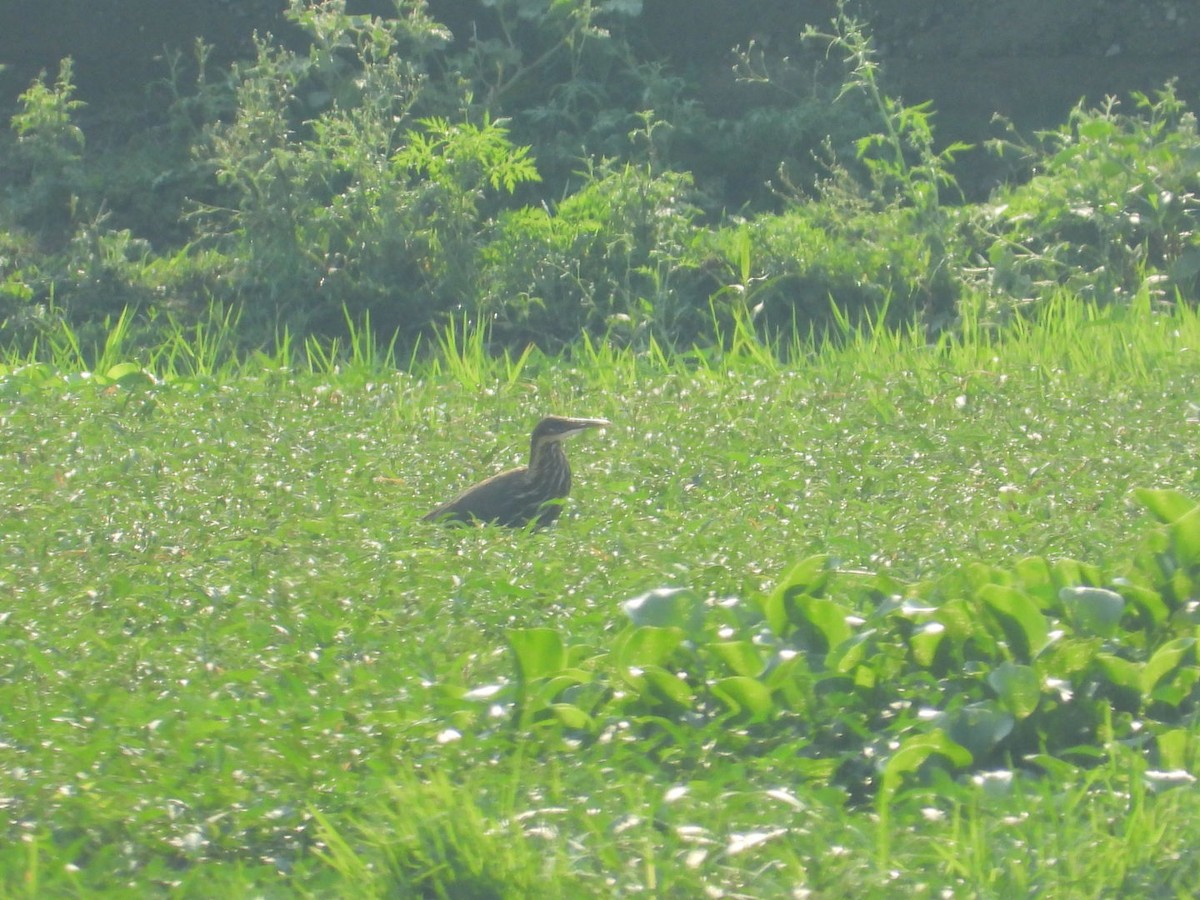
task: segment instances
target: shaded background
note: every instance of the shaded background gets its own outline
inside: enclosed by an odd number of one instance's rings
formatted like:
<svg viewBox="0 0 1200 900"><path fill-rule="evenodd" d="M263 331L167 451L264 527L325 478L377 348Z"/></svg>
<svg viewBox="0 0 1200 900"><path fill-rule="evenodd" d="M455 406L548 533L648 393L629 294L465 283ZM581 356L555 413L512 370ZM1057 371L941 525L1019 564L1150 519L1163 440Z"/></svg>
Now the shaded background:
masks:
<svg viewBox="0 0 1200 900"><path fill-rule="evenodd" d="M1181 95L1194 110L1200 93L1200 5L1193 0L990 0L863 0L859 8L882 54L886 89L909 104L932 99L940 141L976 141L998 132L989 124L997 111L1025 130L1057 125L1081 97L1094 104L1110 94L1126 98L1132 90L1150 93L1177 77ZM62 56L73 57L79 96L93 105L130 99L164 76L166 48L188 51L198 36L214 45L214 60L219 63L250 54L255 29L286 37L290 28L281 18L284 0L0 0L0 112L9 113L17 96L42 69L54 73ZM732 77L733 47L753 41L774 60L801 56L799 35L806 23L824 28L835 11L833 0L645 0L643 14L631 22L633 43L646 58L660 59L699 87L699 96L714 115L733 114L755 100ZM431 12L462 40L475 28L488 32L489 12L478 0L430 0ZM394 8L385 0L350 0L351 11L385 14Z"/></svg>

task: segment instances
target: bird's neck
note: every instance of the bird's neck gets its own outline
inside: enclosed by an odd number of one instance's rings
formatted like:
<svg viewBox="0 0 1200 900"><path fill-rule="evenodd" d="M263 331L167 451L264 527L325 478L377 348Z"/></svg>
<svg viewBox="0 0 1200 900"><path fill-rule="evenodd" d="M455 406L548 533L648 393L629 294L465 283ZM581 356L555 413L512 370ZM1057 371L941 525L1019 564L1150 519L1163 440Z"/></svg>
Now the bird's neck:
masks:
<svg viewBox="0 0 1200 900"><path fill-rule="evenodd" d="M567 465L565 454L559 441L549 441L544 443L531 445L529 469L530 473L536 473L547 468L557 469Z"/></svg>

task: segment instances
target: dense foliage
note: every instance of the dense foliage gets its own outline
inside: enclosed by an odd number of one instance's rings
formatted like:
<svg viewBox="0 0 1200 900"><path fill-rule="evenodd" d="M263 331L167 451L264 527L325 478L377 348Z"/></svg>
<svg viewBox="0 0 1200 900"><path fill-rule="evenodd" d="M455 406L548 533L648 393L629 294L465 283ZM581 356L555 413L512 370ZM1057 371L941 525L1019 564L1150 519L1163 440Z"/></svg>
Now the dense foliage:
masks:
<svg viewBox="0 0 1200 900"><path fill-rule="evenodd" d="M720 349L677 355L583 344L561 357L489 355L482 331L446 334L432 359L398 364L361 330L347 346L285 340L261 355L238 354L236 322L214 319L178 332L140 361L127 316L117 320L91 370L79 340L61 330L29 356L0 355L0 895L181 894L191 896L525 896L886 895L919 880L929 896L1185 896L1197 882L1200 517L1195 453L1200 317L1186 305L1159 311L1145 289L1128 308L1063 297L1001 333L971 325L961 338L847 330L836 342L799 342L785 363L743 323ZM602 414L614 426L570 446L577 486L559 523L541 532L437 527L419 517L468 481L520 458L539 410Z"/></svg>
<svg viewBox="0 0 1200 900"><path fill-rule="evenodd" d="M1031 140L1015 135L993 147L1013 160L1014 181L983 205L962 204L953 172L960 145L937 146L929 107L905 105L891 98L864 26L841 12L828 33L808 30L814 72L804 90L745 47L739 65L744 79L787 99L730 124L712 119L679 79L631 54L622 25L642 12L639 2L566 1L493 0L494 30L470 40L450 33L419 0L396 0L389 16L351 15L341 0L293 0L287 16L304 40L258 37L255 58L217 73L203 44L191 60L172 56L156 124L136 130L126 144L92 143L81 127L70 62L25 90L6 140L0 213L0 315L7 344L25 349L65 322L91 347L126 306L146 340L206 315L210 305L239 310L243 346L267 344L280 332L333 335L369 315L380 333L411 349L451 319L487 326L496 347L555 349L581 337L681 347L718 342L733 321L749 314L763 333L825 333L841 319L919 325L932 333L955 328L969 306L1000 322L1066 286L1101 302L1121 301L1148 284L1166 302L1196 302L1200 269L1195 121L1169 86L1128 114L1112 104L1077 111L1063 127ZM751 160L761 190L731 216L727 186L694 152L702 142L712 154Z"/></svg>

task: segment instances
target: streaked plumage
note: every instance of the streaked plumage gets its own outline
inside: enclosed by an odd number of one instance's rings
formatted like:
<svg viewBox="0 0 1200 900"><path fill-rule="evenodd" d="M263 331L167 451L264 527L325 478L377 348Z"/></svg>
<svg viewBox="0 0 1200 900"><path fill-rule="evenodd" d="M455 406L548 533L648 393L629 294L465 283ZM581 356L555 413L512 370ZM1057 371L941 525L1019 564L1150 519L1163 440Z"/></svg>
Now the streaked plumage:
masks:
<svg viewBox="0 0 1200 900"><path fill-rule="evenodd" d="M461 522L487 522L512 527L523 527L535 518L537 527L548 525L558 517L571 486L571 471L562 446L562 441L589 428L605 427L611 423L603 419L573 418L550 416L540 421L531 435L529 464L500 473L474 486L424 516L424 521Z"/></svg>

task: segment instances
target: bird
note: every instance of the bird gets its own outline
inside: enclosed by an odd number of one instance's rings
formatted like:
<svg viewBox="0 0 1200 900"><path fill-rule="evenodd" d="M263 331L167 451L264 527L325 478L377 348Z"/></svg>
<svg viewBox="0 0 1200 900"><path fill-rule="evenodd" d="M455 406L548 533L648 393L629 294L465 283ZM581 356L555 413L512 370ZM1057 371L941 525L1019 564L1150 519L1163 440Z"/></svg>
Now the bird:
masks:
<svg viewBox="0 0 1200 900"><path fill-rule="evenodd" d="M487 523L522 529L533 520L537 529L557 520L571 486L571 471L562 446L563 441L590 428L602 428L612 424L605 419L547 416L538 423L531 434L529 464L499 473L477 484L423 516L423 521L450 523Z"/></svg>

